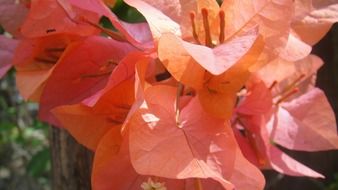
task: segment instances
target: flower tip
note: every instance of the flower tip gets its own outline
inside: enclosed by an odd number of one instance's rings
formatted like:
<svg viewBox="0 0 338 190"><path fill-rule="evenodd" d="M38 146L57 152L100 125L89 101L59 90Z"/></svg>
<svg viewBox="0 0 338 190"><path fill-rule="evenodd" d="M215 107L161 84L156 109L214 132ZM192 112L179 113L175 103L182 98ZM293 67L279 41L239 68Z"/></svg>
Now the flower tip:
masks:
<svg viewBox="0 0 338 190"><path fill-rule="evenodd" d="M224 10L220 10L219 12L219 16L222 20L223 19L225 18L225 14Z"/></svg>
<svg viewBox="0 0 338 190"><path fill-rule="evenodd" d="M191 20L194 21L196 15L194 11L191 11L189 14Z"/></svg>
<svg viewBox="0 0 338 190"><path fill-rule="evenodd" d="M202 8L201 11L202 15L204 16L208 16L208 9L206 8Z"/></svg>

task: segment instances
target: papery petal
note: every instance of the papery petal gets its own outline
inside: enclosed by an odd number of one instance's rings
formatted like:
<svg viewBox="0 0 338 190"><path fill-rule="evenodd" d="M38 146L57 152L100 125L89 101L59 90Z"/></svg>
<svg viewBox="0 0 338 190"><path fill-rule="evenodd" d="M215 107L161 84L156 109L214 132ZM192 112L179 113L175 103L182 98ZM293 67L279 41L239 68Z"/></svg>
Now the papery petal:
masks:
<svg viewBox="0 0 338 190"><path fill-rule="evenodd" d="M92 107L99 101L100 101L101 96L110 91L119 84L126 80L128 80L132 78L134 78L135 72L135 64L141 60L145 58L144 57L143 53L135 51L130 53L123 58L118 64L112 72L112 73L109 77L108 81L105 87L94 94L93 96L87 98L82 102L86 105ZM132 89L133 91L134 87L131 87Z"/></svg>
<svg viewBox="0 0 338 190"><path fill-rule="evenodd" d="M280 56L284 59L291 62L293 61L297 61L304 58L309 55L312 49L313 48L299 39L294 35L291 33L290 32L288 39L288 41L284 50L282 50Z"/></svg>
<svg viewBox="0 0 338 190"><path fill-rule="evenodd" d="M115 131L111 130L104 136L100 142L95 155L92 176L92 186L94 190L101 190L122 189L128 190L141 189L141 185L143 182L147 182L150 176L143 175L137 174L130 161L129 151L129 147L128 138L124 138L122 145L115 143L116 135ZM184 190L185 188L185 184L183 180L167 179L157 177L159 182L164 183L164 185L167 189Z"/></svg>
<svg viewBox="0 0 338 190"><path fill-rule="evenodd" d="M280 123L275 120L271 119L267 125L266 118L270 118L262 115L252 116L241 115L241 117L239 117L240 123L244 129L244 136L237 132L236 136L240 143L244 155L249 156L248 159L264 169L271 167L275 170L281 173L294 176L324 177L322 175L316 172L304 165L300 163L281 151L272 143L270 139L274 136L274 133L278 134L270 125L279 126ZM296 126L287 126L291 122L285 122L284 125L291 128ZM277 115L281 117L281 114Z"/></svg>
<svg viewBox="0 0 338 190"><path fill-rule="evenodd" d="M94 94L99 90L103 88L107 82L111 72L113 71L114 65L118 63L118 62L131 51L135 49L127 43L117 42L113 40L96 36L92 36L78 43L75 43L68 47L62 58L58 62L47 82L41 96L39 115L41 119L57 124L54 117L49 112L51 109L57 106L69 104L75 104Z"/></svg>
<svg viewBox="0 0 338 190"><path fill-rule="evenodd" d="M114 133L119 134L120 128L122 126L116 126L116 123L110 122L108 113L107 115L100 114L100 116L94 112L92 108L79 104L77 105L72 105L56 107L52 111L53 114L67 131L81 144L90 149L94 151L102 137L110 130L114 131Z"/></svg>
<svg viewBox="0 0 338 190"><path fill-rule="evenodd" d="M109 10L107 6L106 7L102 0L57 0L60 4L68 6L65 4L68 2L73 6L73 10L76 7L86 10L90 11L99 15L104 15L107 10Z"/></svg>
<svg viewBox="0 0 338 190"><path fill-rule="evenodd" d="M104 4L101 0L70 0L70 3L76 8L78 7L84 10L89 11L96 14L99 18L102 16L106 16L112 23L115 28L120 32L121 32L122 36L126 38L125 40L129 41L129 42L137 47L142 48L151 48L153 45L151 33L149 27L147 23L137 23L133 24L124 22L118 19L118 17L106 6ZM81 13L77 13L81 16L88 20L94 24L96 24L95 19L90 17L88 18L89 15L82 15ZM64 0L57 0L61 3L65 5L62 7L68 6L68 1ZM67 12L75 12L70 10Z"/></svg>
<svg viewBox="0 0 338 190"><path fill-rule="evenodd" d="M52 110L53 115L58 119L63 127L80 143L93 150L95 150L100 140L106 132L111 129L118 131L115 133L120 133L122 125L123 124L130 109L134 101L134 80L129 79L114 85L113 84L109 85L109 89L105 90L96 103L96 104L91 107L86 106L82 104L62 106L57 107Z"/></svg>
<svg viewBox="0 0 338 190"><path fill-rule="evenodd" d="M199 90L198 94L201 104L205 111L217 117L229 119L233 113L233 109L235 105L237 96L237 92L243 87L245 83L249 78L252 73L251 68L256 66L257 60L263 50L264 44L261 37L259 37L253 46L246 55L242 57L237 64L236 64L224 73L218 76L206 76L203 89Z"/></svg>
<svg viewBox="0 0 338 190"><path fill-rule="evenodd" d="M130 119L134 114L140 107L142 104L144 100L144 91L148 88L153 86L146 81L148 70L148 66L150 65L151 59L146 56L141 59L139 59L136 63L135 74L134 93L135 100L132 106L131 107L129 112L125 120L124 124L122 128L122 132L124 135L127 131L127 126Z"/></svg>
<svg viewBox="0 0 338 190"><path fill-rule="evenodd" d="M173 77L184 84L192 87L198 89L202 88L204 77L205 71L202 66L195 61L183 45L184 42L175 36L175 35L167 33L169 34L165 34L160 38L158 50L158 54L159 58L163 64ZM205 47L200 46L200 48L206 49L210 52L211 50Z"/></svg>
<svg viewBox="0 0 338 190"><path fill-rule="evenodd" d="M268 151L269 151L270 163L273 169L281 173L293 176L305 176L317 178L324 178L324 176L316 172L304 165L300 163L281 151L277 148L272 146L271 145Z"/></svg>
<svg viewBox="0 0 338 190"><path fill-rule="evenodd" d="M102 139L98 145L95 155L94 160L91 181L92 179L92 188L95 190L123 189L139 189L142 182L147 180L146 178L142 179L138 179L138 174L134 170L130 162L129 155L128 146L128 142L125 140L122 141L122 145L116 142L116 136L120 135L120 133L116 134L116 131L110 129Z"/></svg>
<svg viewBox="0 0 338 190"><path fill-rule="evenodd" d="M21 97L22 95L25 99L37 102L40 100L41 94L44 87L46 81L49 77L53 71L54 67L50 67L52 68L46 69L32 70L22 71L16 73L16 84L19 90Z"/></svg>
<svg viewBox="0 0 338 190"><path fill-rule="evenodd" d="M183 55L190 56L207 71L214 75L218 75L224 73L228 69L238 62L250 49L254 43L257 37L257 28L242 36L239 36L231 40L212 49L204 46L192 44L181 40L177 38L171 34L166 34L162 36L159 42L159 57L171 73L171 68L180 65L190 64L190 61L184 62L176 62L177 57L176 59L175 55L179 57ZM184 49L184 52L176 54L177 50L177 46L183 46L179 49ZM187 71L181 70L183 71L178 71L177 75L181 75ZM180 66L186 69L191 72L191 69L187 66ZM172 73L176 75L176 72Z"/></svg>
<svg viewBox="0 0 338 190"><path fill-rule="evenodd" d="M249 94L244 97L244 100L240 102L236 109L236 112L240 114L251 115L257 115L261 114L264 115L269 112L272 108L272 94L263 81L258 78L253 77L248 81L246 85L248 93Z"/></svg>
<svg viewBox="0 0 338 190"><path fill-rule="evenodd" d="M316 88L289 102L283 103L278 111L278 115L276 117L277 121L274 120L275 126L270 126L272 129L272 140L281 145L292 150L315 151L338 149L338 139L335 116L331 107L323 92Z"/></svg>
<svg viewBox="0 0 338 190"><path fill-rule="evenodd" d="M28 10L24 5L20 3L16 3L16 1L14 0L0 0L0 24L5 30L13 35L17 36L19 31L19 28L25 18L27 14Z"/></svg>
<svg viewBox="0 0 338 190"><path fill-rule="evenodd" d="M29 37L33 37L44 36L57 33L63 33L67 32L86 36L92 34L97 34L98 30L94 27L86 23L82 20L79 20L80 17L84 17L88 20L94 23L98 22L101 16L93 12L73 6L68 1L60 0L37 0L31 2L31 8L26 19L21 28L21 32L24 36Z"/></svg>
<svg viewBox="0 0 338 190"><path fill-rule="evenodd" d="M257 0L253 1L241 0L229 0L223 2L221 8L225 13L225 22L226 24L225 29L226 39L239 32L237 31L247 30L247 29L257 25L259 26L259 32L263 37L266 44L265 48L264 53L261 58L262 64L269 60L273 59L283 50L288 38L290 28L290 24L293 13L293 0Z"/></svg>
<svg viewBox="0 0 338 190"><path fill-rule="evenodd" d="M298 88L298 92L288 98L288 99L292 99L301 95L305 93L311 89L314 88L315 84L315 80L316 74L319 68L323 65L323 61L317 56L313 55L310 55L305 58L296 62L294 62L295 69L293 73L289 73L285 72L284 75L284 79L280 81L278 81L277 85L272 89L274 96L278 95L286 89L291 87L295 88L296 87ZM293 83L298 80L297 85L293 84ZM275 71L270 71L273 72Z"/></svg>
<svg viewBox="0 0 338 190"><path fill-rule="evenodd" d="M303 17L297 17L292 23L292 27L297 34L302 40L310 45L313 45L319 41L329 30L334 23L338 21L338 5L337 1L333 0L324 1L322 0L311 0L312 6L307 6L309 12L303 11ZM307 1L304 1L308 4L311 2Z"/></svg>
<svg viewBox="0 0 338 190"><path fill-rule="evenodd" d="M241 150L238 149L235 164L235 170L230 180L234 185L236 189L245 190L260 190L264 189L265 184L265 180L263 175L257 167L253 165L242 155Z"/></svg>
<svg viewBox="0 0 338 190"><path fill-rule="evenodd" d="M150 27L153 32L153 35L156 41L160 37L162 33L170 32L175 34L183 38L192 38L192 30L190 16L191 11L197 15L196 26L197 32L203 32L204 29L202 24L202 20L200 15L202 7L208 9L209 20L214 20L218 14L219 6L215 0L200 0L196 1L186 0L162 0L158 1L146 0L141 1L139 0L128 0L125 2L139 10L150 24ZM166 25L160 24L161 20L171 24Z"/></svg>
<svg viewBox="0 0 338 190"><path fill-rule="evenodd" d="M247 160L251 163L258 167L260 166L260 165L257 154L253 148L251 142L247 139L249 138L244 137L238 129L238 126L235 126L234 130L234 134L236 138L236 140L239 146L242 153L246 160ZM241 125L240 127L242 127Z"/></svg>
<svg viewBox="0 0 338 190"><path fill-rule="evenodd" d="M247 33L240 36L236 36L235 38L230 40L225 43L218 46L212 49L202 46L192 44L183 42L183 46L189 53L192 57L194 59L205 69L214 75L219 75L223 73L228 69L238 62L251 48L256 40L258 36L258 28L254 28Z"/></svg>
<svg viewBox="0 0 338 190"><path fill-rule="evenodd" d="M156 41L160 38L163 33L165 33L169 32L179 36L181 35L180 26L180 25L162 12L150 4L144 1L140 0L125 0L125 2L131 6L136 8L146 19L148 23L154 39ZM159 1L161 2L157 4L161 6L162 7L166 7L163 5L167 5L166 1ZM175 9L175 6L171 6L168 8L174 7ZM179 3L176 1L174 1L174 3ZM158 3L153 3L156 4Z"/></svg>
<svg viewBox="0 0 338 190"><path fill-rule="evenodd" d="M77 35L63 34L58 34L39 38L27 39L21 40L16 48L13 60L13 64L17 71L16 76L16 80L17 86L21 95L26 99L34 101L39 101L42 90L45 82L50 75L56 64L58 60L62 55L63 52L70 43L83 39Z"/></svg>
<svg viewBox="0 0 338 190"><path fill-rule="evenodd" d="M257 73L262 80L268 85L272 85L275 81L278 82L279 82L292 75L296 72L296 70L294 62L289 62L279 57L266 64L263 68L259 69ZM279 72L274 72L277 71Z"/></svg>
<svg viewBox="0 0 338 190"><path fill-rule="evenodd" d="M236 144L230 127L226 125L224 120L214 118L203 112L196 98L189 103L181 112L179 127L175 120L174 102L176 94L175 88L160 86L149 87L145 94L146 102L134 115L131 120L129 125L130 129L130 149L131 159L136 171L142 174L182 179L194 177L205 178L211 178L221 183L223 187L231 189L232 185L224 178L231 175L235 158Z"/></svg>
<svg viewBox="0 0 338 190"><path fill-rule="evenodd" d="M295 0L294 2L295 12L294 19L299 19L303 18L307 15L308 15L311 10L313 9L313 5L312 4L313 0Z"/></svg>
<svg viewBox="0 0 338 190"><path fill-rule="evenodd" d="M154 46L153 41L153 40L150 29L148 23L129 23L121 21L119 21L120 25L121 25L119 29L121 30L126 37L128 41L137 46L140 46L146 48L151 48Z"/></svg>
<svg viewBox="0 0 338 190"><path fill-rule="evenodd" d="M319 178L324 178L324 176L320 174L299 162L280 150L271 143L270 139L271 133L270 135L267 128L262 128L260 132L260 134L265 144L266 149L265 149L269 164L273 169L283 174L294 176L305 176Z"/></svg>
<svg viewBox="0 0 338 190"><path fill-rule="evenodd" d="M18 44L18 41L10 38L8 38L2 35L0 35L0 75L0 79L3 77L12 66L12 61L14 54L15 49Z"/></svg>

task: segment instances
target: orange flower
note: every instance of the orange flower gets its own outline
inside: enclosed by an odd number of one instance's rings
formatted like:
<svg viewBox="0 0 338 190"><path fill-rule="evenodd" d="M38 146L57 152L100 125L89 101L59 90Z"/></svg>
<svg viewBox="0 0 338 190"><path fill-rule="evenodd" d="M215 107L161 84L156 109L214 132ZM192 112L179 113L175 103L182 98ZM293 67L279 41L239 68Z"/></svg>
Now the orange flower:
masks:
<svg viewBox="0 0 338 190"><path fill-rule="evenodd" d="M284 48L290 28L289 24L292 14L287 15L292 9L292 0L287 0L277 3L270 1L224 1L220 8L215 0L199 1L176 1L168 7L169 1L154 2L145 0L127 0L126 2L140 11L145 17L148 22L155 41L158 41L158 56L162 63L174 78L189 88L195 89L204 109L215 116L223 118L230 118L235 101L235 94L244 84L251 72L256 70L278 55ZM276 20L279 16L284 18Z"/></svg>
<svg viewBox="0 0 338 190"><path fill-rule="evenodd" d="M236 110L236 114L233 125L236 137L246 158L261 168L272 168L283 174L298 176L323 177L322 175L314 171L290 157L275 146L275 143L292 150L313 151L336 149L338 148L338 138L336 132L336 124L334 114L323 92L319 88L314 88L311 79L317 70L322 64L321 60L314 56L310 56L304 60L295 63L296 67L293 73L289 71L280 73L283 80L279 82L272 82L270 88L266 87L263 81L258 78L253 78L246 84L246 92L240 98L239 104ZM273 76L264 73L274 71L273 67L269 66L260 73L264 80L270 81Z"/></svg>
<svg viewBox="0 0 338 190"><path fill-rule="evenodd" d="M57 35L51 35L46 37L30 39L22 39L19 43L15 51L13 60L13 64L17 70L16 77L17 86L21 94L25 99L35 101L39 101L42 90L44 86L45 82L49 77L56 64L69 44L82 39L76 35L59 34Z"/></svg>

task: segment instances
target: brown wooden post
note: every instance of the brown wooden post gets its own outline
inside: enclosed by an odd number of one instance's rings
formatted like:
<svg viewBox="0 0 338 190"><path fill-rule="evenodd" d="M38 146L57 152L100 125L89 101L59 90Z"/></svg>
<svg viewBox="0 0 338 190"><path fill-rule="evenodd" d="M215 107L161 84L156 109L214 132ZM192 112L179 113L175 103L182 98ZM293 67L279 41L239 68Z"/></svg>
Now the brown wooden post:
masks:
<svg viewBox="0 0 338 190"><path fill-rule="evenodd" d="M93 153L79 144L63 129L51 127L50 132L50 137L52 172L52 190L91 190L91 185L90 181Z"/></svg>

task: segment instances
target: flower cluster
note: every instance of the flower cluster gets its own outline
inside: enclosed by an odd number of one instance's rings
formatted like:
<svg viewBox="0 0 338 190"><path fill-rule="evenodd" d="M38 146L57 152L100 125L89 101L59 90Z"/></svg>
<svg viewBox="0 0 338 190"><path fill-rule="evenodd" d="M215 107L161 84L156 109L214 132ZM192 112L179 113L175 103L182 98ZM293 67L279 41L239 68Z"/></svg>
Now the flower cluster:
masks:
<svg viewBox="0 0 338 190"><path fill-rule="evenodd" d="M128 4L137 9L147 21L140 23L127 23L118 19L107 7L115 5L113 0L36 0L28 1L0 0L0 23L13 38L0 36L0 77L13 65L16 70L17 86L24 99L39 102L39 118L56 126L65 128L80 143L95 152L92 179L93 189L156 189L161 190L242 189L259 190L264 188L265 180L259 169L273 169L281 173L294 176L324 177L285 154L277 145L293 150L314 151L337 149L338 145L335 116L323 92L314 86L315 73L323 63L320 58L310 54L312 45L319 41L338 19L338 3L333 1L291 0L226 0L220 5L214 0L124 0ZM116 30L110 30L101 26L98 21L103 17L108 18Z"/></svg>

